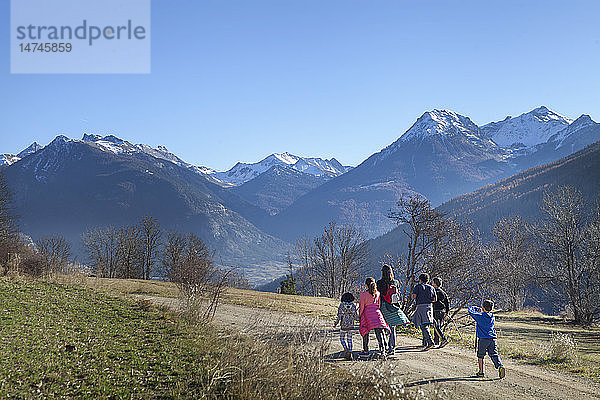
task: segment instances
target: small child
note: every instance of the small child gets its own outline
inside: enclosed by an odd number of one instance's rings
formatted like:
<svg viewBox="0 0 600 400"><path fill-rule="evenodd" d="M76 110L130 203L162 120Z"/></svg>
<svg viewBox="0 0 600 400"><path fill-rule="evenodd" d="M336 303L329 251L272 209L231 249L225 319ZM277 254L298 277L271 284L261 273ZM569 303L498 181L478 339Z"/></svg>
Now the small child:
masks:
<svg viewBox="0 0 600 400"><path fill-rule="evenodd" d="M354 327L354 323L358 318L358 313L356 305L354 303L355 297L350 293L344 293L341 298L341 303L338 308L337 317L334 323L334 329L340 323L340 341L344 349L344 358L348 359L352 359L352 336Z"/></svg>
<svg viewBox="0 0 600 400"><path fill-rule="evenodd" d="M364 283L368 289L360 294L359 309L359 316L360 320L359 331L363 338L363 350L359 355L364 356L369 355L369 331L374 330L379 344L380 356L385 359L386 355L385 351L386 347L385 337L383 333L384 329L389 331L390 329L383 316L380 310L380 293L377 289L375 279L369 276Z"/></svg>
<svg viewBox="0 0 600 400"><path fill-rule="evenodd" d="M496 369L498 369L498 374L500 378L504 378L506 372L504 367L500 360L497 349L497 335L495 329L495 318L492 311L494 305L491 300L484 300L482 304L482 308L475 306L471 306L468 311L470 316L476 321L476 335L478 339L477 352L479 370L475 373L477 377L484 377L484 358L487 353L490 357Z"/></svg>

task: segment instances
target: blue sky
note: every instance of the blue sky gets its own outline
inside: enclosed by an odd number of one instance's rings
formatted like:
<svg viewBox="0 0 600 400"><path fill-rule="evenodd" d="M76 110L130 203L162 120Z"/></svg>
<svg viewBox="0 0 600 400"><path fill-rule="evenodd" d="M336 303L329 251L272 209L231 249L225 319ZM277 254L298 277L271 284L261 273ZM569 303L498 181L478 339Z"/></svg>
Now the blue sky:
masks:
<svg viewBox="0 0 600 400"><path fill-rule="evenodd" d="M455 1L249 0L152 0L152 73L147 75L10 75L9 1L0 2L0 91L0 152L18 152L35 140L44 145L60 132L77 139L85 132L114 134L132 142L165 146L188 162L226 170L238 161L254 162L271 153L288 151L303 156L335 157L345 164L355 165L392 142L427 109L448 108L472 118L479 125L544 105L573 119L585 112L600 122L600 1Z"/></svg>

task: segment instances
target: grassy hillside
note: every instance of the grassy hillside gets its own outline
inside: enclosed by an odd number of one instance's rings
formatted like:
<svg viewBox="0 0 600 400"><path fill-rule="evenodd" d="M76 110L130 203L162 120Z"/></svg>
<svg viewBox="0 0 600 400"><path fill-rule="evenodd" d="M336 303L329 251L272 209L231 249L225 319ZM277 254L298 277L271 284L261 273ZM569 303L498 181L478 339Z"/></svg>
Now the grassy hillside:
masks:
<svg viewBox="0 0 600 400"><path fill-rule="evenodd" d="M101 398L110 396L125 397L137 397L174 396L194 398L206 393L210 375L208 359L212 356L198 346L187 327L176 322L168 314L149 308L147 304L107 296L90 289L30 281L1 279L0 284L0 307L5 315L0 321L0 334L2 341L0 348L0 398L39 396Z"/></svg>
<svg viewBox="0 0 600 400"><path fill-rule="evenodd" d="M121 294L142 294L156 296L177 296L176 288L169 283L81 278L78 283L71 282L62 284L13 278L0 278L0 310L4 311L0 323L0 398L169 399L225 398L264 399L296 398L301 399L372 398L378 393L374 382L358 378L323 361L318 352L309 348L298 349L298 338L279 337L286 345L274 340L258 340L206 324L195 324L178 319L171 311L158 309L147 301L136 301ZM299 299L280 297L284 302L274 302L267 298L249 302L265 307L279 308L292 299L289 311L318 310L319 299L306 299L304 308L296 308ZM226 298L232 302L246 302L250 292L234 291Z"/></svg>

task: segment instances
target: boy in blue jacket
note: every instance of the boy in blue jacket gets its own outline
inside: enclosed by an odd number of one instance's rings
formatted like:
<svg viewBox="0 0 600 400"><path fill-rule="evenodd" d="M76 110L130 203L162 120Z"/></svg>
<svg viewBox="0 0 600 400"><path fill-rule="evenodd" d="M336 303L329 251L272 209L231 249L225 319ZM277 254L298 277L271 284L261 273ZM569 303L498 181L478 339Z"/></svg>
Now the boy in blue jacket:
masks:
<svg viewBox="0 0 600 400"><path fill-rule="evenodd" d="M484 359L486 352L489 356L498 372L500 378L504 378L506 373L505 368L502 364L498 355L497 346L497 335L495 329L495 318L492 311L494 305L492 301L488 300L484 300L482 304L482 308L475 306L471 306L468 311L470 316L476 321L476 333L478 340L477 353L479 370L476 374L477 377L484 377Z"/></svg>

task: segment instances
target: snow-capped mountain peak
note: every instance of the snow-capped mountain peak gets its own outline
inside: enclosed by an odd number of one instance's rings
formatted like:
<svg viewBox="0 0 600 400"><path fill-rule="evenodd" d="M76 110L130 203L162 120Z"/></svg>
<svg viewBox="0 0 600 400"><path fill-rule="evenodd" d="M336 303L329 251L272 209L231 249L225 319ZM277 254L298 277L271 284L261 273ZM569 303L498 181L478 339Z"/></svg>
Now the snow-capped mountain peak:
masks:
<svg viewBox="0 0 600 400"><path fill-rule="evenodd" d="M173 163L183 168L190 169L197 173L205 175L211 180L218 184L224 183L210 176L215 171L207 167L193 165L184 161L174 154L169 151L166 146L160 145L155 148L145 144L136 144L134 145L127 141L112 135L103 136L95 134L84 134L82 141L94 142L101 150L108 151L117 154L128 153L132 154L139 153L147 154L153 157Z"/></svg>
<svg viewBox="0 0 600 400"><path fill-rule="evenodd" d="M283 153L274 153L268 156L256 163L245 163L239 162L228 171L219 172L215 172L211 175L223 181L228 182L234 185L240 185L255 178L266 171L275 166L289 166L301 172L316 176L322 176L331 178L342 174L352 167L342 166L337 160L333 158L329 160L318 158L303 157L297 156L287 152Z"/></svg>
<svg viewBox="0 0 600 400"><path fill-rule="evenodd" d="M421 139L430 135L453 135L461 133L468 135L476 135L478 131L478 127L467 117L450 110L444 110L434 109L434 110L426 112L401 136L401 142Z"/></svg>
<svg viewBox="0 0 600 400"><path fill-rule="evenodd" d="M600 126L599 124L592 120L589 115L583 114L575 120L569 125L551 137L547 142L552 142L554 147L557 148L563 146L566 140L567 143L574 141L572 140L578 141L577 137L581 136L581 135L585 136L585 132L590 128L596 126Z"/></svg>
<svg viewBox="0 0 600 400"><path fill-rule="evenodd" d="M10 165L20 160L21 159L17 156L10 154L0 154L0 166L9 165Z"/></svg>
<svg viewBox="0 0 600 400"><path fill-rule="evenodd" d="M94 142L102 139L102 136L97 134L92 134L84 133L83 138L82 136L82 141L89 141Z"/></svg>
<svg viewBox="0 0 600 400"><path fill-rule="evenodd" d="M295 164L301 158L299 157L291 154L287 152L283 153L275 153L271 156L273 156L281 161L286 164L291 165Z"/></svg>
<svg viewBox="0 0 600 400"><path fill-rule="evenodd" d="M44 147L40 145L36 142L34 142L15 156L21 159L29 155L34 153L39 150L43 148Z"/></svg>
<svg viewBox="0 0 600 400"><path fill-rule="evenodd" d="M588 126L594 125L598 124L596 122L592 120L590 116L586 114L582 114L582 115L573 121L570 126L572 128L581 129Z"/></svg>
<svg viewBox="0 0 600 400"><path fill-rule="evenodd" d="M531 147L547 141L554 135L566 127L574 121L553 111L544 106L541 106L531 111L515 117L508 117L501 121L487 124L481 127L481 131L488 137L501 147Z"/></svg>

